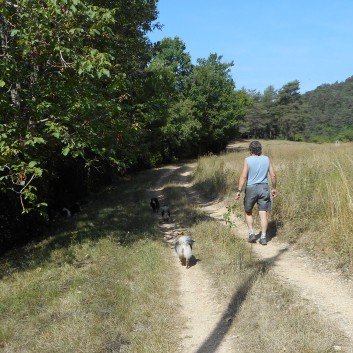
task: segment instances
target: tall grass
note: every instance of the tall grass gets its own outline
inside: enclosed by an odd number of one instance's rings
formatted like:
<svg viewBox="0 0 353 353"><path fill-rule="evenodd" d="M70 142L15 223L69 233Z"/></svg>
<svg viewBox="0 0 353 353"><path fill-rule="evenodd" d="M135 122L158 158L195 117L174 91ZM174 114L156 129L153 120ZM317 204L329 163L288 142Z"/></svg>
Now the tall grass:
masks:
<svg viewBox="0 0 353 353"><path fill-rule="evenodd" d="M170 179L165 191L168 199L172 200L175 217L196 242L193 248L193 252L197 260L197 264L210 276L219 303L225 302L226 309L214 330L218 334L211 333L204 345L209 341L214 345L221 343L224 337L220 332L228 331L228 337L232 337L235 352L250 353L270 353L274 352L299 353L331 353L335 352L335 346L341 349L344 339L332 326L321 321L317 312L313 309L308 308L306 303L294 292L281 284L272 274L271 265L257 260L252 251L242 239L233 235L237 230L224 225L208 216L194 203L190 201L190 190L180 187L177 181ZM216 156L209 156L200 164L206 174L212 176L213 168L227 165L228 156L219 164ZM205 182L201 185L208 190L209 183L203 174ZM207 169L207 158L211 159L211 167ZM228 179L225 175L221 179ZM209 196L209 192L202 195Z"/></svg>
<svg viewBox="0 0 353 353"><path fill-rule="evenodd" d="M240 353L249 353L284 352L288 353L307 352L315 353L334 352L336 346L340 347L344 341L343 337L328 324L321 321L316 311L308 308L307 304L297 294L281 284L272 274L270 265L258 261L252 256L250 247L245 247L245 243L233 235L229 227L221 226L218 222L209 220L198 224L192 227L192 233L197 242L197 253L203 255L201 264L213 277L214 285L218 292L219 297L227 300L228 304L227 310L222 319L229 322L229 335L234 339L234 345Z"/></svg>
<svg viewBox="0 0 353 353"><path fill-rule="evenodd" d="M276 229L276 234L278 239L297 243L316 254L334 261L346 273L353 274L353 183L353 171L352 144L327 144L321 145L302 143L293 143L277 141L263 141L263 152L272 158L278 177L278 187L279 197L274 200L271 216L272 224ZM240 215L242 211L242 203L236 203L232 202L244 159L248 154L247 150L237 153L233 153L222 156L210 156L200 158L198 167L195 173L195 180L203 190L210 189L214 195L218 194L233 203L235 212ZM217 182L214 182L216 176Z"/></svg>
<svg viewBox="0 0 353 353"><path fill-rule="evenodd" d="M175 323L180 321L174 305L177 299L177 290L174 273L169 260L171 251L161 240L156 220L150 210L147 188L150 182L142 174L133 181L112 187L96 197L90 205L86 205L82 213L72 219L62 220L46 239L9 253L0 261L0 352L32 353L79 352L85 353L130 352L173 352L178 346Z"/></svg>
<svg viewBox="0 0 353 353"><path fill-rule="evenodd" d="M23 353L105 353L122 352L145 353L180 352L180 331L186 321L178 312L179 300L178 274L171 259L171 249L162 241L158 223L149 206L149 189L160 176L169 171L161 169L138 175L95 196L78 216L60 223L50 231L47 238L7 254L0 259L0 352ZM218 298L229 303L221 324L229 323L230 337L233 337L235 350L245 353L295 352L330 353L344 341L334 329L319 321L315 311L308 310L296 295L280 284L272 277L270 268L253 257L250 249L227 227L212 219L197 206L197 200L190 201L190 194L171 173L164 186L165 201L171 206L173 221L196 239L194 253L198 261L196 266L201 266L213 281ZM226 196L234 189L234 179L238 173L238 167L232 170L243 158L227 155L224 160L213 195L220 187ZM340 169L336 165L337 177L342 178ZM205 179L204 186L214 185ZM218 166L218 161L214 158L213 165ZM186 175L183 182L190 181ZM182 170L186 172L191 170L186 167ZM221 335L215 339L225 338Z"/></svg>
<svg viewBox="0 0 353 353"><path fill-rule="evenodd" d="M195 184L200 192L210 198L220 198L224 197L232 190L236 190L238 186L238 181L237 179L243 165L243 161L229 158L231 155L220 156L212 155L205 157L199 157L196 168L193 176Z"/></svg>

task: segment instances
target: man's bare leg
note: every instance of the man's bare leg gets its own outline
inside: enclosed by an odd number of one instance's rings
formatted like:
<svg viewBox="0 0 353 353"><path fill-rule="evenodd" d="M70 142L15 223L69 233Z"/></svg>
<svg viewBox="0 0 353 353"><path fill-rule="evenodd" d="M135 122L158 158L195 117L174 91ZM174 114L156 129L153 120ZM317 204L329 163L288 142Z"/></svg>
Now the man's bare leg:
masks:
<svg viewBox="0 0 353 353"><path fill-rule="evenodd" d="M252 211L248 212L245 212L246 223L247 223L249 231L249 242L256 242L256 239L253 228L253 222L254 224L253 218Z"/></svg>
<svg viewBox="0 0 353 353"><path fill-rule="evenodd" d="M267 230L268 226L268 215L266 211L259 211L260 220L261 224L261 235L260 242L261 244L265 245L267 244L266 237Z"/></svg>

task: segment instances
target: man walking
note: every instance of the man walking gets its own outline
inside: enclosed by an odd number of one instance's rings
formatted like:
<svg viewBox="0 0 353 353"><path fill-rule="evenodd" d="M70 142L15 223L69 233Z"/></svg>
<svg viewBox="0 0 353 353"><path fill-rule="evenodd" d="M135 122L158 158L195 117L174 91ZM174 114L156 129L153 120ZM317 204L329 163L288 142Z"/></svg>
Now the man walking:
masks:
<svg viewBox="0 0 353 353"><path fill-rule="evenodd" d="M239 200L242 191L245 185L244 207L246 220L249 230L249 236L248 241L252 243L256 243L256 238L253 227L253 209L256 203L258 205L261 227L261 231L260 244L267 245L266 233L268 226L268 213L271 209L272 204L270 199L277 196L276 183L276 174L269 156L262 155L262 147L260 141L252 141L249 146L250 156L245 158L242 172L239 179L238 188L235 199ZM270 176L272 189L270 193L268 179L268 175Z"/></svg>

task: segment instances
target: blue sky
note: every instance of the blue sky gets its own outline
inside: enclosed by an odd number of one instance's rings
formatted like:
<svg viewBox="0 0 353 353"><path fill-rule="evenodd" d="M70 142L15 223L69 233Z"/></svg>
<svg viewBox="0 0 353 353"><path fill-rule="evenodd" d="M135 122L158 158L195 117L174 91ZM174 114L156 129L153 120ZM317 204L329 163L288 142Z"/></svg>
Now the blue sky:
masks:
<svg viewBox="0 0 353 353"><path fill-rule="evenodd" d="M164 26L162 30L150 33L149 37L154 42L166 37L178 37L186 44L186 50L191 56L193 63L199 58L208 58L209 54L216 53L223 56L222 62L233 62L232 75L238 89L242 88L262 91L271 85L276 89L280 89L285 84L294 80L300 80L300 93L312 90L321 84L341 82L353 75L353 0L212 0L159 0L158 5L159 16L157 21Z"/></svg>

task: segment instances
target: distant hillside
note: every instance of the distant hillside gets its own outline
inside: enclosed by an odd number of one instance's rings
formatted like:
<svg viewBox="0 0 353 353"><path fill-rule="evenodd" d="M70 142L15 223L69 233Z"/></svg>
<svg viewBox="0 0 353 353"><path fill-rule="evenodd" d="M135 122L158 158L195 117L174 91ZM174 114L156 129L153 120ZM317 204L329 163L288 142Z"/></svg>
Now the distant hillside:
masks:
<svg viewBox="0 0 353 353"><path fill-rule="evenodd" d="M314 90L306 93L302 95L303 109L306 122L305 135L312 137L316 135L330 139L353 140L353 75L343 82L331 84L324 84L319 86Z"/></svg>

